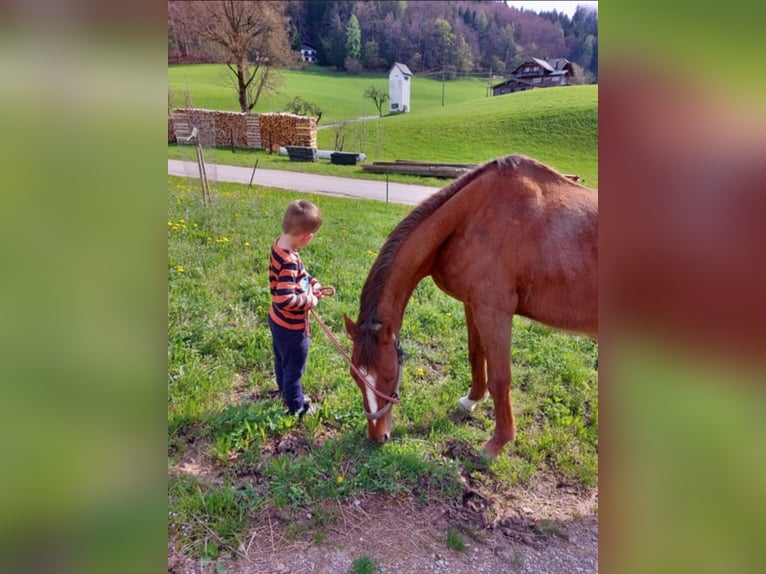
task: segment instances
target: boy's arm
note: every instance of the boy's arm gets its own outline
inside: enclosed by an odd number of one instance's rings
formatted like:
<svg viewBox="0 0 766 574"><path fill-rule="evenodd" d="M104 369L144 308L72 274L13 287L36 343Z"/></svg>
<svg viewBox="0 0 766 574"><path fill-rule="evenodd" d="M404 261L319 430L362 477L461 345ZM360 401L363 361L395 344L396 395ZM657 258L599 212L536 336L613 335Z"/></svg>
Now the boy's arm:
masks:
<svg viewBox="0 0 766 574"><path fill-rule="evenodd" d="M275 294L273 300L276 306L281 309L289 311L307 311L316 305L316 297L310 293L303 293L299 287L298 280L298 269L288 265L282 267L279 275Z"/></svg>

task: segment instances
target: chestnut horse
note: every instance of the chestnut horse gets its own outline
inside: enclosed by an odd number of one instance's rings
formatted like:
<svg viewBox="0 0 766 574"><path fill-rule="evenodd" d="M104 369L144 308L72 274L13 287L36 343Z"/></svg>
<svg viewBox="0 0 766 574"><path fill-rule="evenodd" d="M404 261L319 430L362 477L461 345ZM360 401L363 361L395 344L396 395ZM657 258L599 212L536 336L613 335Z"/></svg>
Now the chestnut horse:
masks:
<svg viewBox="0 0 766 574"><path fill-rule="evenodd" d="M363 286L357 323L344 315L345 329L353 341L351 374L362 392L369 439L383 443L390 437L392 426L392 404L397 401L402 375L402 354L398 339L405 308L417 284L429 274L440 289L464 304L472 378L470 393L457 401L460 410L468 413L489 393L493 400L496 420L494 434L483 447L486 455L494 459L516 433L510 398L511 371L510 354L512 320L515 313L555 328L597 336L597 275L598 191L581 186L538 161L517 154L489 161L463 176L420 203L388 236Z"/></svg>

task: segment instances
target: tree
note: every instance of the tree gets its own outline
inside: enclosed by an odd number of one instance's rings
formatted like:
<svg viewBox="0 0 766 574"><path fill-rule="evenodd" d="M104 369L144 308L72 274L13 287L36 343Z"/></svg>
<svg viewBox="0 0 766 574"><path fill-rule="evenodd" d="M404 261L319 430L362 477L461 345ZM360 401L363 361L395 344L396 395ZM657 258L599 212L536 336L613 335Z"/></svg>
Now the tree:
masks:
<svg viewBox="0 0 766 574"><path fill-rule="evenodd" d="M388 94L384 91L374 86L370 86L365 90L364 94L364 98L372 100L376 107L379 113L379 117L382 117L382 109L384 104L388 99Z"/></svg>
<svg viewBox="0 0 766 574"><path fill-rule="evenodd" d="M294 114L303 116L314 115L317 119L317 125L319 124L323 111L315 104L304 99L299 96L297 96L286 105L285 110Z"/></svg>
<svg viewBox="0 0 766 574"><path fill-rule="evenodd" d="M283 15L282 6L277 2L227 1L205 2L193 1L187 3L189 14L189 24L194 33L212 44L220 52L216 55L224 61L234 77L241 111L248 112L253 109L264 92L275 89L276 76L275 69L292 61L296 54L291 50L288 34L288 25Z"/></svg>
<svg viewBox="0 0 766 574"><path fill-rule="evenodd" d="M359 60L361 54L361 32L358 20L356 16L352 14L347 24L346 37L346 54L348 58Z"/></svg>

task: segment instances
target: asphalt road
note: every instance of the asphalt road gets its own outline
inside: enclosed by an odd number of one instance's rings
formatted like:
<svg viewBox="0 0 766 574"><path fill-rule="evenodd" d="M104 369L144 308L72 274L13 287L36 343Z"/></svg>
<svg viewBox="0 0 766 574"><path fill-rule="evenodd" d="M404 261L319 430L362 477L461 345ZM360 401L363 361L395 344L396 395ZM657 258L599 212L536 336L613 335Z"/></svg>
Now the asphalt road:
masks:
<svg viewBox="0 0 766 574"><path fill-rule="evenodd" d="M220 181L249 184L252 176L252 183L258 185L310 193L318 193L343 197L349 197L383 201L402 204L416 205L439 189L434 187L395 183L391 182L366 180L268 169L256 169L253 175L253 168L206 163L208 181ZM168 159L168 174L182 177L199 178L198 163Z"/></svg>

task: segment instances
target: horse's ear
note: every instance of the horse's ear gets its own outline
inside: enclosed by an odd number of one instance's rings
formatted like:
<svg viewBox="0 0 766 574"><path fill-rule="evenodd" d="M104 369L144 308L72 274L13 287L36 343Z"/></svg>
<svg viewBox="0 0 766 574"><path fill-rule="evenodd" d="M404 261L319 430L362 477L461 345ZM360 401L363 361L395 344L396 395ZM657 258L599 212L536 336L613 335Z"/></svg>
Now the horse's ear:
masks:
<svg viewBox="0 0 766 574"><path fill-rule="evenodd" d="M343 317L344 319L345 329L347 333L352 340L355 340L357 331L357 326L352 319L351 319L344 313Z"/></svg>

